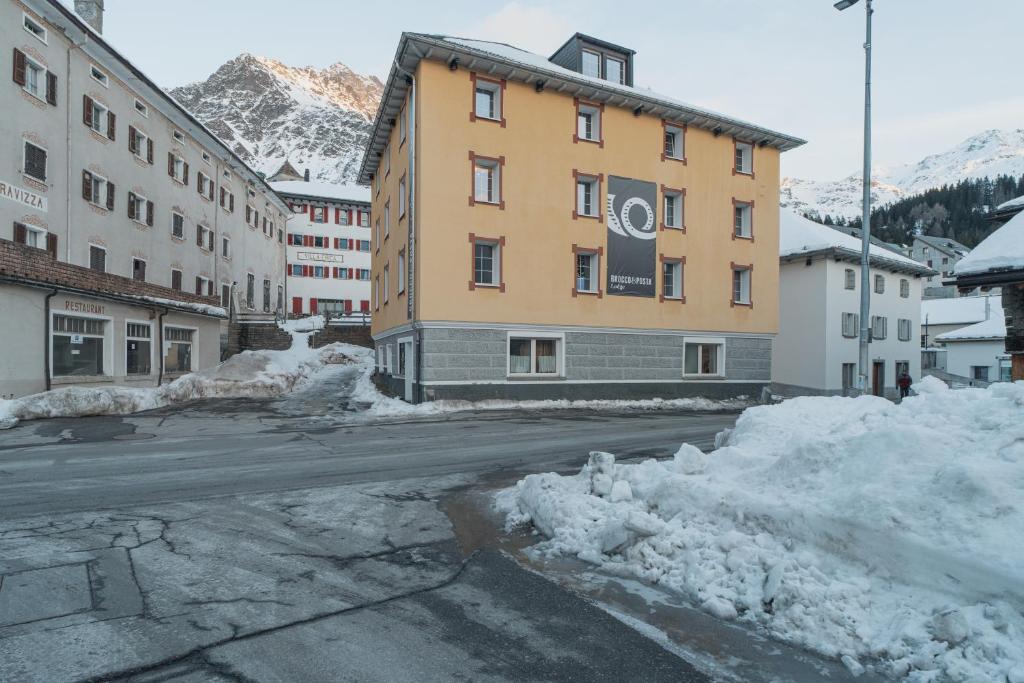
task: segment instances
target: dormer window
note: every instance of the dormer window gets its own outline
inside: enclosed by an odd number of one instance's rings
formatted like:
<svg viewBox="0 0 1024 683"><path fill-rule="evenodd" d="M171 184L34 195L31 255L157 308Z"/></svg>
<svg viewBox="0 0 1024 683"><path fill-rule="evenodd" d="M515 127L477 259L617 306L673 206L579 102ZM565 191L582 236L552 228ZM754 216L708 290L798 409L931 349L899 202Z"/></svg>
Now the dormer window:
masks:
<svg viewBox="0 0 1024 683"><path fill-rule="evenodd" d="M576 33L550 57L550 62L571 70L590 78L602 79L614 84L632 86L632 57L635 53L633 50L582 34Z"/></svg>
<svg viewBox="0 0 1024 683"><path fill-rule="evenodd" d="M625 65L623 61L608 56L605 61L605 80L615 83L624 84L625 80Z"/></svg>
<svg viewBox="0 0 1024 683"><path fill-rule="evenodd" d="M584 75L596 78L601 78L601 56L597 53L585 50L581 54L581 70Z"/></svg>

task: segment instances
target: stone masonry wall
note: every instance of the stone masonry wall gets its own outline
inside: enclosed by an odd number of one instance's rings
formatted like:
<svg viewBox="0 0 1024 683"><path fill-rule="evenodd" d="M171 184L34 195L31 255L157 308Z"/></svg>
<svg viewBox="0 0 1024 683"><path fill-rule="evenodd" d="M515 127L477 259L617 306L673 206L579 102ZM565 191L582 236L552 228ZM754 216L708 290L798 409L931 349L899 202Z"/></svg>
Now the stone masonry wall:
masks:
<svg viewBox="0 0 1024 683"><path fill-rule="evenodd" d="M226 355L230 356L246 350L284 350L291 347L291 336L272 322L264 323L253 323L245 324L235 321L229 324Z"/></svg>
<svg viewBox="0 0 1024 683"><path fill-rule="evenodd" d="M314 348L320 348L329 344L338 342L351 344L368 348L374 347L369 325L330 325L310 337L310 345Z"/></svg>

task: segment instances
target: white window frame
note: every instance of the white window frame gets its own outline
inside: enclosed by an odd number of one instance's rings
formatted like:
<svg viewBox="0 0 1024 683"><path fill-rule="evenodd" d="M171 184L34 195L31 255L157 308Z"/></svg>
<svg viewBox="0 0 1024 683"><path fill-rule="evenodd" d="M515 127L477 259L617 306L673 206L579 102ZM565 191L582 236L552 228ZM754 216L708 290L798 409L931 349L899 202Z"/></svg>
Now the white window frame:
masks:
<svg viewBox="0 0 1024 683"><path fill-rule="evenodd" d="M752 143L736 140L734 153L741 153L741 158L740 163L736 163L736 159L734 157L734 169L737 174L749 175L753 175L753 167L752 162L754 145Z"/></svg>
<svg viewBox="0 0 1024 683"><path fill-rule="evenodd" d="M384 218L383 222L384 228L384 237L385 239L389 237L390 229L390 198L385 202L384 211Z"/></svg>
<svg viewBox="0 0 1024 683"><path fill-rule="evenodd" d="M605 55L602 66L604 74L603 79L616 84L624 85L626 80L626 64L625 60L615 57ZM619 73L620 77L616 82L610 79L608 71L608 65L610 62L614 62L618 64L620 68Z"/></svg>
<svg viewBox="0 0 1024 683"><path fill-rule="evenodd" d="M748 267L744 268L732 268L732 280L730 284L732 289L731 295L733 303L740 305L750 305L752 301L752 269ZM740 282L740 296L738 299L736 295L735 279L738 272L746 275L741 277Z"/></svg>
<svg viewBox="0 0 1024 683"><path fill-rule="evenodd" d="M108 182L107 178L90 171L91 191L92 198L89 201L89 203L99 208L107 210L107 196L109 193L107 186ZM103 196L102 202L97 198L101 195Z"/></svg>
<svg viewBox="0 0 1024 683"><path fill-rule="evenodd" d="M578 106L577 117L577 136L579 140L598 143L602 140L602 120L600 108L587 104L581 102ZM586 135L584 120L584 116L590 116L590 135Z"/></svg>
<svg viewBox="0 0 1024 683"><path fill-rule="evenodd" d="M178 239L185 239L185 215L177 211L171 210L171 234L173 238ZM182 220L181 222L182 224L181 235L175 234L174 221L175 216L179 216Z"/></svg>
<svg viewBox="0 0 1024 683"><path fill-rule="evenodd" d="M390 143L385 148L383 156L384 156L385 166L385 176L389 175L391 170L391 164Z"/></svg>
<svg viewBox="0 0 1024 683"><path fill-rule="evenodd" d="M172 138L177 142L183 144L186 142L185 136L183 132L175 129L176 130L172 130ZM229 172L225 171L226 177L230 177L227 173Z"/></svg>
<svg viewBox="0 0 1024 683"><path fill-rule="evenodd" d="M89 71L90 78L104 87L109 89L109 76L104 71L94 64L90 64Z"/></svg>
<svg viewBox="0 0 1024 683"><path fill-rule="evenodd" d="M403 175L399 182L398 203L398 216L400 220L406 215L406 177Z"/></svg>
<svg viewBox="0 0 1024 683"><path fill-rule="evenodd" d="M22 14L23 19L22 24L22 28L44 44L48 44L48 29L40 23L24 12Z"/></svg>
<svg viewBox="0 0 1024 683"><path fill-rule="evenodd" d="M601 53L585 49L581 51L580 60L580 73L586 76L594 78L603 78L603 61ZM587 55L592 56L596 58L597 74L587 73L584 58Z"/></svg>
<svg viewBox="0 0 1024 683"><path fill-rule="evenodd" d="M871 336L873 340L885 340L887 337L887 316L872 316L871 323Z"/></svg>
<svg viewBox="0 0 1024 683"><path fill-rule="evenodd" d="M681 230L684 229L683 216L684 196L680 191L667 190L663 192L663 223L666 228L677 229ZM668 204L671 198L673 205L673 211L670 213Z"/></svg>
<svg viewBox="0 0 1024 683"><path fill-rule="evenodd" d="M157 342L154 332L154 325L152 321L146 321L126 318L124 322L124 327L123 364L125 371L125 376L129 378L136 377L149 377L153 375L153 371L156 366L154 356L156 349ZM150 347L149 360L149 373L145 374L135 373L129 374L127 368L127 346L128 342L134 340L148 342ZM129 336L128 331L130 325L137 325L147 327L150 331L150 337L148 338Z"/></svg>
<svg viewBox="0 0 1024 683"><path fill-rule="evenodd" d="M599 178L595 176L579 174L576 179L576 211L578 216L589 217L598 217L600 214L600 189ZM590 206L588 211L585 202L585 192L589 189L590 197Z"/></svg>
<svg viewBox="0 0 1024 683"><path fill-rule="evenodd" d="M683 283L684 263L680 260L666 260L662 262L662 295L665 300L683 300ZM669 267L673 268L672 281L673 293L670 295L666 293L666 287L667 281L665 270Z"/></svg>
<svg viewBox="0 0 1024 683"><path fill-rule="evenodd" d="M21 87L25 92L39 100L45 102L47 88L46 77L48 69L26 53L24 57L26 66L25 84ZM34 74L39 73L32 80L36 87L35 89L30 88L30 81L29 72L31 69Z"/></svg>
<svg viewBox="0 0 1024 683"><path fill-rule="evenodd" d="M501 121L502 117L502 91L501 84L487 80L477 79L474 92L474 114L476 118L494 121ZM490 95L493 108L493 113L480 111L478 97L482 91Z"/></svg>
<svg viewBox="0 0 1024 683"><path fill-rule="evenodd" d="M386 304L389 302L389 264L385 264L382 271L383 275L383 303Z"/></svg>
<svg viewBox="0 0 1024 683"><path fill-rule="evenodd" d="M856 271L852 268L846 268L844 271L844 289L852 291L856 289Z"/></svg>
<svg viewBox="0 0 1024 683"><path fill-rule="evenodd" d="M209 165L213 164L212 163L212 158L210 154L204 151L203 153L202 151L202 158L203 162Z"/></svg>
<svg viewBox="0 0 1024 683"><path fill-rule="evenodd" d="M149 116L149 110L148 106L139 99L134 97L134 108L137 113L146 118L150 117Z"/></svg>
<svg viewBox="0 0 1024 683"><path fill-rule="evenodd" d="M576 251L574 261L574 270L573 275L577 293L590 294L596 294L600 292L600 254L595 250L589 250L581 249ZM582 278L578 276L581 257L588 260L590 269L590 286L586 289L580 288Z"/></svg>
<svg viewBox="0 0 1024 683"><path fill-rule="evenodd" d="M144 258L139 257L132 255L130 263L130 273L129 277L134 280L134 265L136 261L142 262L144 265L144 270L148 272L148 260ZM145 277L144 279L141 281L145 281Z"/></svg>
<svg viewBox="0 0 1024 683"><path fill-rule="evenodd" d="M47 148L39 144L22 137L23 142L22 149L23 154L22 165L22 173L27 177L42 183L46 183L47 179L49 163L49 152ZM36 148L43 151L46 157L45 167L43 172L44 178L39 178L29 173L27 161L27 145L31 145Z"/></svg>
<svg viewBox="0 0 1024 683"><path fill-rule="evenodd" d="M473 277L474 287L483 287L500 288L502 275L501 270L502 259L501 258L501 244L499 240L483 239L474 239L472 247ZM478 245L484 245L492 248L492 282L481 282L477 280L476 251Z"/></svg>
<svg viewBox="0 0 1024 683"><path fill-rule="evenodd" d="M201 296L207 296L207 292L209 292L213 281L209 278L199 275L198 274L197 278L200 282L200 289L201 291L197 294Z"/></svg>
<svg viewBox="0 0 1024 683"><path fill-rule="evenodd" d="M666 159L683 160L685 157L685 138L683 129L677 126L665 124L663 134L663 151ZM671 133L674 137L671 154L669 151L664 138Z"/></svg>
<svg viewBox="0 0 1024 683"><path fill-rule="evenodd" d="M473 195L475 203L501 205L501 165L499 161L476 157L473 161ZM479 179L479 174L481 170L489 173L488 181L489 183L482 194Z"/></svg>
<svg viewBox="0 0 1024 683"><path fill-rule="evenodd" d="M565 334L560 332L551 332L525 329L523 330L507 331L505 344L506 364L506 375L508 379L556 378L565 377ZM536 340L555 340L556 344L555 354L556 366L554 373L543 373L531 372L536 366ZM513 373L511 366L511 343L513 339L531 340L530 373Z"/></svg>
<svg viewBox="0 0 1024 683"><path fill-rule="evenodd" d="M735 201L733 209L733 233L736 239L752 239L752 215L753 207L750 202L745 202ZM736 212L741 211L740 226L737 232L736 219Z"/></svg>
<svg viewBox="0 0 1024 683"><path fill-rule="evenodd" d="M109 316L51 310L50 327L50 333L48 341L49 347L49 372L51 378L80 377L76 375L62 375L58 376L54 374L54 336L64 336L69 333L55 332L55 317L60 316L75 318L84 318L104 321L109 324L104 326L104 335L82 334L83 337L103 338L104 350L103 356L104 370L103 375L92 375L88 377L112 377L113 353L112 343L113 331L113 317Z"/></svg>
<svg viewBox="0 0 1024 683"><path fill-rule="evenodd" d="M137 193L131 192L128 197L128 201L134 201L136 204L135 216L132 220L136 223L145 226L147 225L147 206L148 198Z"/></svg>
<svg viewBox="0 0 1024 683"><path fill-rule="evenodd" d="M169 341L167 338L167 332L168 328L172 328L188 330L192 331L192 339L188 343L190 347L190 366L188 370L182 371L179 370L169 374L186 374L196 371L195 366L195 350L199 328L185 325L164 323L163 328L163 335L164 345L169 347L169 344L178 343L185 343L187 342ZM165 351L161 348L158 352L162 353L160 357L161 363L165 363ZM183 286L182 291L186 291Z"/></svg>
<svg viewBox="0 0 1024 683"><path fill-rule="evenodd" d="M184 171L186 162L183 156L176 154L172 152L173 162L173 168L174 172L172 178L177 182L184 185Z"/></svg>
<svg viewBox="0 0 1024 683"><path fill-rule="evenodd" d="M48 235L48 231L29 224L24 225L26 232L26 246L41 249L46 249L46 236Z"/></svg>
<svg viewBox="0 0 1024 683"><path fill-rule="evenodd" d="M909 298L910 294L910 284L909 279L905 278L901 278L899 282L900 286L900 298Z"/></svg>
<svg viewBox="0 0 1024 683"><path fill-rule="evenodd" d="M405 271L406 267L405 258L405 251L400 251L398 255L397 266L397 281L396 285L397 293L400 294L404 293L405 289L405 278L406 280Z"/></svg>
<svg viewBox="0 0 1024 683"><path fill-rule="evenodd" d="M682 376L687 379L694 378L725 378L724 370L726 366L726 337L684 337L682 353ZM714 373L703 373L699 371L702 366L703 352L698 350L698 373L686 373L686 355L687 347L693 345L714 345L718 347L718 357Z"/></svg>
<svg viewBox="0 0 1024 683"><path fill-rule="evenodd" d="M227 235L222 236L221 249L221 258L225 260L231 260L232 256L231 245L231 238Z"/></svg>
<svg viewBox="0 0 1024 683"><path fill-rule="evenodd" d="M135 132L136 146L134 156L140 160L148 163L148 141L150 138L144 132L133 126L132 128ZM131 135L130 130L128 135Z"/></svg>

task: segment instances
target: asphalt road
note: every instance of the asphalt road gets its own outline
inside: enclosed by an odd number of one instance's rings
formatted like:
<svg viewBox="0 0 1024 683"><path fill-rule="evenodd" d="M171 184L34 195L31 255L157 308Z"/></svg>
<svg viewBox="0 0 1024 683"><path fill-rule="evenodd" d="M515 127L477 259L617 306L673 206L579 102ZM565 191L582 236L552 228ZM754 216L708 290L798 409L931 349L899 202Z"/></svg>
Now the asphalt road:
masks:
<svg viewBox="0 0 1024 683"><path fill-rule="evenodd" d="M317 396L295 396L277 401L210 402L150 414L29 423L0 434L0 681L137 680L141 681L448 680L709 680L688 662L583 599L509 560L509 539L481 521L490 514L482 491L531 471L578 468L591 449L610 450L621 457L668 456L684 441L709 446L715 433L734 422L735 414L545 412L461 414L444 419L369 425L354 415L334 415L328 402L316 410Z"/></svg>

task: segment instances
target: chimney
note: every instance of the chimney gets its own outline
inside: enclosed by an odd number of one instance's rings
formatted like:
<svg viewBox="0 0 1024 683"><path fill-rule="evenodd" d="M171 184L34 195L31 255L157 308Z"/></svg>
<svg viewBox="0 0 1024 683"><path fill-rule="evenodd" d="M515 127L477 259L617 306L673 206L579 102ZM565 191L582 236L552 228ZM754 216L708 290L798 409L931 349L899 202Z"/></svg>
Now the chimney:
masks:
<svg viewBox="0 0 1024 683"><path fill-rule="evenodd" d="M102 34L104 5L104 0L75 0L74 4L75 12L98 33Z"/></svg>
<svg viewBox="0 0 1024 683"><path fill-rule="evenodd" d="M310 172L308 168L304 170L304 178L305 182L309 182L310 180Z"/></svg>

